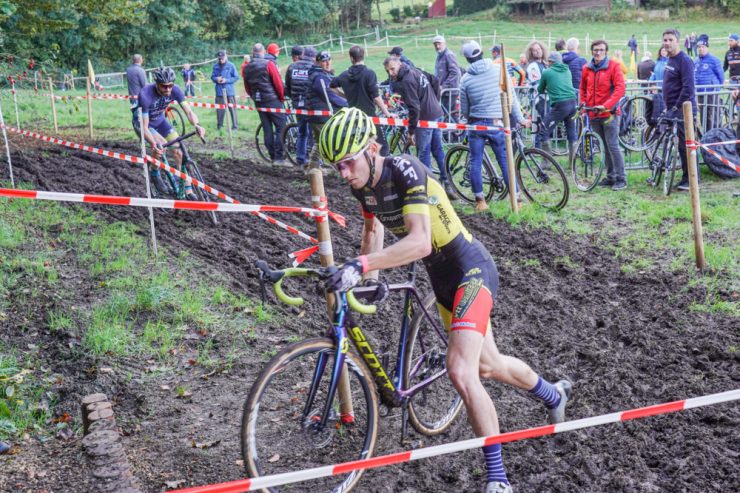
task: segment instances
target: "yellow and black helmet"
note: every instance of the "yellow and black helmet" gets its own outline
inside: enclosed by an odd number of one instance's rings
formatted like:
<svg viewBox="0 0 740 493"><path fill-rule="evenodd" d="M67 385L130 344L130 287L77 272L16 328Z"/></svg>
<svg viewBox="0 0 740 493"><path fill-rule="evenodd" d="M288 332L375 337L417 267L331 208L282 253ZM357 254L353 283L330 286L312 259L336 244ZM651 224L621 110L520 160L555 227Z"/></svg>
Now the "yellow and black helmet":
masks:
<svg viewBox="0 0 740 493"><path fill-rule="evenodd" d="M358 108L341 108L323 126L319 139L319 150L323 160L331 164L356 156L365 150L371 138L376 137L376 128L370 117Z"/></svg>

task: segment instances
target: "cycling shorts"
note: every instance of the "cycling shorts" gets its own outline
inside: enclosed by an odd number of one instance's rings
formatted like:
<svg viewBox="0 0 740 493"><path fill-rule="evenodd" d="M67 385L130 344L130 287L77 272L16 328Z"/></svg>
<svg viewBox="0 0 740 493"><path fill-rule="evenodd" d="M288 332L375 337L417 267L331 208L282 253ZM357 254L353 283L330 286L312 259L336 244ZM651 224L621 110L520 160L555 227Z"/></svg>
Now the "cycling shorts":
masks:
<svg viewBox="0 0 740 493"><path fill-rule="evenodd" d="M167 141L173 140L173 139L178 137L177 132L166 118L162 117L157 121L153 122L149 121L149 129L151 133L160 135ZM140 131L138 113L134 112L132 121L135 132L140 138Z"/></svg>
<svg viewBox="0 0 740 493"><path fill-rule="evenodd" d="M453 256L444 256L426 264L433 290L437 299L438 309L448 331L465 330L472 330L485 335L490 327L490 317L499 282L496 265L486 248L476 239Z"/></svg>

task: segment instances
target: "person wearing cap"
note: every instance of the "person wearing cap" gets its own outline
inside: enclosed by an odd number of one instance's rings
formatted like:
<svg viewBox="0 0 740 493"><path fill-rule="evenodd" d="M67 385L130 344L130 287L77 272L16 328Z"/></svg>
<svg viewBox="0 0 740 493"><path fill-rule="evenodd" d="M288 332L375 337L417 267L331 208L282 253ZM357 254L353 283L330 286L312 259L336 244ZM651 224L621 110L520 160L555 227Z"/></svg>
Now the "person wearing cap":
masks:
<svg viewBox="0 0 740 493"><path fill-rule="evenodd" d="M278 44L274 43L269 43L266 50L265 59L273 62L279 69L279 65L277 59L280 53L280 48Z"/></svg>
<svg viewBox="0 0 740 493"><path fill-rule="evenodd" d="M501 78L500 61L498 64L489 59L483 59L481 48L476 41L468 41L463 46L463 55L470 64L462 78L460 88L461 113L467 120L468 124L503 127L503 112L501 102ZM488 209L483 190L481 169L486 143L490 146L501 169L504 181L508 183L508 171L505 144L505 133L501 130L488 130L484 131L468 131L468 143L470 151L471 187L476 199L476 210L480 212ZM515 121L523 122L524 120L515 91L513 91L512 110Z"/></svg>
<svg viewBox="0 0 740 493"><path fill-rule="evenodd" d="M653 73L656 63L652 60L652 56L650 51L645 51L641 61L637 66L637 79L643 81L648 81Z"/></svg>
<svg viewBox="0 0 740 493"><path fill-rule="evenodd" d="M331 82L334 77L332 66L332 58L329 51L322 51L315 55L315 63L309 71L308 88L306 94L306 109L317 111L327 111L333 113L347 105L346 99L338 94L336 90L330 88ZM313 115L308 117L314 140L314 145L310 153L308 162L304 167L304 171L308 172L312 169L318 169L321 165L318 142L322 127L329 120L329 116L323 115Z"/></svg>
<svg viewBox="0 0 740 493"><path fill-rule="evenodd" d="M399 58L401 61L403 63L410 67L415 68L415 66L411 60L403 53L403 48L399 46L395 46L391 50L387 52L388 55Z"/></svg>
<svg viewBox="0 0 740 493"><path fill-rule="evenodd" d="M563 57L563 61L568 67L571 73L572 85L578 95L583 66L587 63L587 60L578 54L579 44L579 40L574 37L567 39L565 44L566 50L562 55Z"/></svg>
<svg viewBox="0 0 740 493"><path fill-rule="evenodd" d="M729 71L729 77L731 82L740 84L740 35L736 34L730 34L728 38L728 50L725 56L723 66L724 71Z"/></svg>
<svg viewBox="0 0 740 493"><path fill-rule="evenodd" d="M523 68L515 62L512 58L506 57L505 64L506 62L506 68L513 84L520 87L526 85L526 74ZM500 45L494 45L491 49L491 53L494 64L500 65L501 61L501 49Z"/></svg>
<svg viewBox="0 0 740 493"><path fill-rule="evenodd" d="M598 110L589 112L591 127L602 139L605 145L605 162L607 170L607 177L600 182L599 186L610 187L615 191L626 189L627 185L623 157L619 142L619 117L620 113L619 102L625 93L625 79L618 62L608 58L608 43L604 40L596 40L591 43L592 60L583 68L580 89L580 100L583 105L598 108Z"/></svg>
<svg viewBox="0 0 740 493"><path fill-rule="evenodd" d="M397 58L389 57L383 62L390 79L394 81L394 89L402 98L408 110L408 132L407 143L411 146L416 145L418 158L427 168L432 169L432 155L437 163L440 173L440 181L451 200L455 200L457 196L447 178L445 166L445 153L442 143L442 137L440 128L426 128L418 127L418 121L442 121L444 114L437 95L432 83L425 73L415 68L408 67Z"/></svg>
<svg viewBox="0 0 740 493"><path fill-rule="evenodd" d="M252 54L252 59L245 69L244 80L244 86L248 96L252 98L257 108L284 108L284 88L281 76L275 63L267 59L264 46L260 43L256 43L253 47ZM259 117L263 127L264 143L274 166L289 166L284 157L284 151L281 137L282 131L287 122L286 114L258 111Z"/></svg>
<svg viewBox="0 0 740 493"><path fill-rule="evenodd" d="M545 117L543 123L538 129L535 139L535 147L550 152L549 145L549 137L558 122L563 122L566 129L568 145L569 157L575 152L577 138L574 116L576 112L576 92L572 86L572 80L570 69L563 62L562 55L556 51L549 54L548 60L550 67L543 72L538 84L537 89L540 94L547 94L550 108Z"/></svg>
<svg viewBox="0 0 740 493"><path fill-rule="evenodd" d="M330 87L334 89L340 88L347 101L348 107L355 107L360 109L369 116L375 116L377 107L385 118L392 117L381 97L378 87L377 77L374 71L366 67L364 61L365 53L363 47L355 45L349 49L349 54L352 65L350 68L331 80ZM388 155L388 146L381 125L376 125L376 140L381 146L380 152L382 156Z"/></svg>
<svg viewBox="0 0 740 493"><path fill-rule="evenodd" d="M709 38L707 34L702 34L697 37L697 53L698 55L694 61L695 73L695 84L697 87L697 102L702 116L703 130L705 132L716 127L719 122L718 107L719 99L717 94L724 82L724 71L722 67L722 62L715 56L709 52ZM700 87L702 86L715 86L713 87Z"/></svg>
<svg viewBox="0 0 740 493"><path fill-rule="evenodd" d="M306 97L309 81L309 71L314 66L315 52L313 48L297 45L292 47L291 54L293 61L287 68L285 76L285 95L290 98L293 109L306 109ZM312 138L310 124L306 115L296 114L296 120L298 127L298 137L296 143L296 158L298 165L302 167L306 165L308 157L308 143Z"/></svg>
<svg viewBox="0 0 740 493"><path fill-rule="evenodd" d="M437 54L434 74L439 81L442 94L440 101L442 107L447 109L447 114L451 115L453 121L457 121L455 108L457 99L457 95L455 93L459 87L460 79L462 74L455 55L452 51L448 49L444 37L440 35L433 37L433 44Z"/></svg>
<svg viewBox="0 0 740 493"><path fill-rule="evenodd" d="M191 68L191 65L187 63L183 65L182 73L184 84L184 92L185 96L195 96L194 84L195 78L195 70Z"/></svg>
<svg viewBox="0 0 740 493"><path fill-rule="evenodd" d="M217 54L217 61L212 68L211 80L215 83L216 98L215 100L216 104L236 104L234 83L240 78L233 63L229 61L225 50L219 50ZM235 107L229 107L229 112L231 117L232 129L236 130L238 127L236 111ZM222 129L224 121L225 109L217 109L217 129Z"/></svg>

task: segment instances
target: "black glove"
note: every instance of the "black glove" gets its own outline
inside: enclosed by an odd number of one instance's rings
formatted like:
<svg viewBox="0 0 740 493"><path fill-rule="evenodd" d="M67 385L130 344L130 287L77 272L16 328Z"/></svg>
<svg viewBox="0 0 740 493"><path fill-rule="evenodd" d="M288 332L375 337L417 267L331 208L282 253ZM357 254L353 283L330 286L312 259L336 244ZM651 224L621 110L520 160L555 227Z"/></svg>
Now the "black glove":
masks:
<svg viewBox="0 0 740 493"><path fill-rule="evenodd" d="M372 303L380 304L388 298L389 292L388 284L375 279L365 279L361 285L366 287L375 286L377 287L375 292L372 296L368 296L366 299Z"/></svg>
<svg viewBox="0 0 740 493"><path fill-rule="evenodd" d="M324 285L330 291L347 291L356 285L362 280L363 268L362 262L357 258L348 261L340 267L325 280Z"/></svg>

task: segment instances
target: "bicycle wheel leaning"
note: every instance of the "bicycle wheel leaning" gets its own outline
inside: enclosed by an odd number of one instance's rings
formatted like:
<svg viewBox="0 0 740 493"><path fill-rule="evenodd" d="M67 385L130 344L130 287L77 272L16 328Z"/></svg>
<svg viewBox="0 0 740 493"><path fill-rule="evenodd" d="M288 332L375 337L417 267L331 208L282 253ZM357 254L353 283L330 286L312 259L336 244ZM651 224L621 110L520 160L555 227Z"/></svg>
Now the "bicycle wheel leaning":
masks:
<svg viewBox="0 0 740 493"><path fill-rule="evenodd" d="M268 362L253 385L244 406L241 431L242 453L248 475L254 477L310 468L366 458L373 454L378 428L378 396L371 374L364 362L350 350L345 354L355 415L353 424L344 424L340 418L338 391L332 404L329 420L321 431L316 430L325 405L336 351L335 343L330 338L312 338L287 346ZM357 482L364 471L355 471L345 475L322 478L304 483L305 491L348 492ZM278 492L279 488L262 489L262 492Z"/></svg>
<svg viewBox="0 0 740 493"><path fill-rule="evenodd" d="M652 99L644 95L638 95L625 99L620 103L621 115L619 134L619 142L624 148L632 151L641 152L646 150L650 147L649 132L648 110L652 103Z"/></svg>
<svg viewBox="0 0 740 493"><path fill-rule="evenodd" d="M202 183L205 183L196 162L190 161L187 165L185 172ZM193 184L193 191L200 202L211 202L211 195L203 189ZM209 215L214 225L218 225L218 219L215 211L209 211Z"/></svg>
<svg viewBox="0 0 740 493"><path fill-rule="evenodd" d="M456 145L449 148L446 155L445 162L448 178L458 196L470 203L475 204L476 198L472 189L470 159L470 154L468 146L464 145ZM497 179L497 175L489 159L485 156L482 161L481 172L484 198L488 202L495 196L497 201L504 198L508 192L506 185L503 179Z"/></svg>
<svg viewBox="0 0 740 493"><path fill-rule="evenodd" d="M424 307L431 314L437 317L441 333L437 332L422 312L415 315L411 322L403 372L405 389L410 387L446 369L447 340L442 323L437 311L435 293L429 293L424 300ZM437 435L447 430L462 409L462 400L446 373L416 394L409 402L409 420L416 431L428 436Z"/></svg>
<svg viewBox="0 0 740 493"><path fill-rule="evenodd" d="M266 148L264 142L263 129L263 125L260 123L257 127L255 133L255 146L261 158L268 163L271 163L272 161Z"/></svg>
<svg viewBox="0 0 740 493"><path fill-rule="evenodd" d="M530 201L550 210L560 210L567 204L569 197L569 187L566 175L564 171L554 158L544 151L534 148L528 148L518 155L516 162L516 172L517 180L522 192Z"/></svg>
<svg viewBox="0 0 740 493"><path fill-rule="evenodd" d="M582 191L589 191L596 187L603 172L605 165L605 151L604 144L600 136L593 131L587 130L581 137L578 143L578 148L571 160L571 167L572 177L577 188Z"/></svg>
<svg viewBox="0 0 740 493"><path fill-rule="evenodd" d="M297 153L298 131L298 123L294 122L289 122L283 129L280 136L283 145L284 155L293 165L297 165Z"/></svg>

